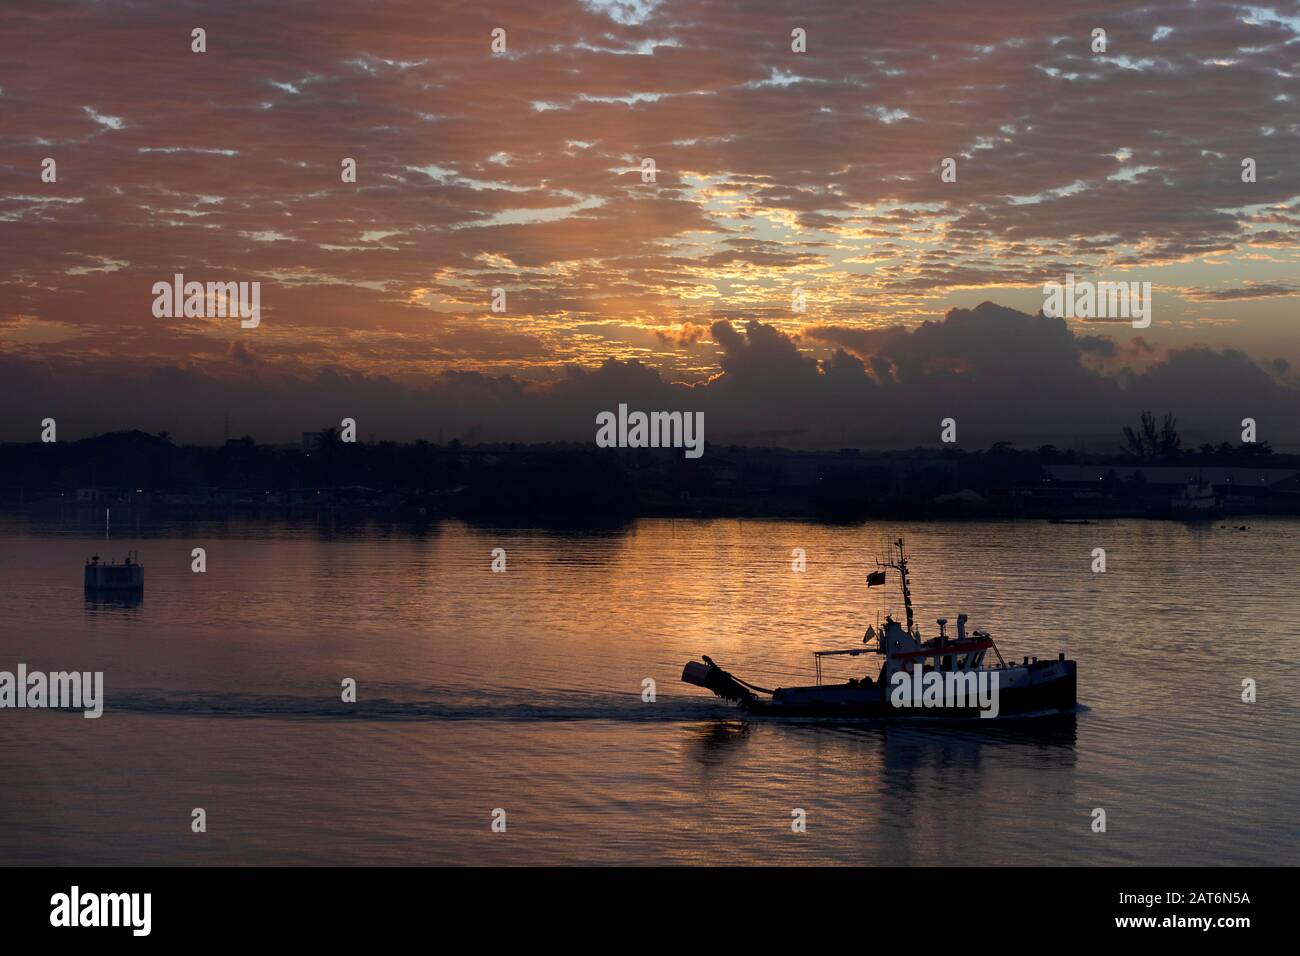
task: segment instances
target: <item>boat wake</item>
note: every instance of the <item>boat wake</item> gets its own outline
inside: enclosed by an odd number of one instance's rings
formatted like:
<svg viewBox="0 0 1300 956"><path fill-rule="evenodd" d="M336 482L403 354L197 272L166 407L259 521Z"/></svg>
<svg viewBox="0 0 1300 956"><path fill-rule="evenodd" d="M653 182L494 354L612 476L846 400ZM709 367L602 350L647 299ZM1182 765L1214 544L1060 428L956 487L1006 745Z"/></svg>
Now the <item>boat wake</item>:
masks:
<svg viewBox="0 0 1300 956"><path fill-rule="evenodd" d="M157 716L362 721L463 721L548 722L572 721L659 722L687 722L738 716L733 708L716 701L686 697L670 698L661 695L655 703L642 702L639 696L545 693L530 692L530 698L448 696L442 699L395 697L364 698L355 705L306 696L223 693L178 694L161 691L141 691L113 694L105 704L105 713L124 712Z"/></svg>

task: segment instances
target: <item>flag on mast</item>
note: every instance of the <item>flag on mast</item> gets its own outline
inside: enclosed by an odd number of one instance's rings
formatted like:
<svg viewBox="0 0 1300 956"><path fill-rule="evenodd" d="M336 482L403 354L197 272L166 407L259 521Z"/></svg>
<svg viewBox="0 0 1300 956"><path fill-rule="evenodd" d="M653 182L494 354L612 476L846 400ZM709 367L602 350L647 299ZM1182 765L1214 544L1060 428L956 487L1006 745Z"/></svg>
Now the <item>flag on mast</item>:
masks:
<svg viewBox="0 0 1300 956"><path fill-rule="evenodd" d="M867 577L867 584L868 588L879 585L884 585L886 582L886 573L883 569L878 571L869 573Z"/></svg>

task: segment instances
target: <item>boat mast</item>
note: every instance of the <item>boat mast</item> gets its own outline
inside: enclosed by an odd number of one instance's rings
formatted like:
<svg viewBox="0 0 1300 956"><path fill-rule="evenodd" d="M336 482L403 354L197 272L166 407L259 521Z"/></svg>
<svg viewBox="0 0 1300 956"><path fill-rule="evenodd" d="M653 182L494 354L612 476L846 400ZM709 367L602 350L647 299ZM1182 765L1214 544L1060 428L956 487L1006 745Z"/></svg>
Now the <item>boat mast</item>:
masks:
<svg viewBox="0 0 1300 956"><path fill-rule="evenodd" d="M894 565L899 571L902 584L902 591L906 615L907 631L910 635L913 631L914 615L908 580L907 562L904 553L903 539L899 538L896 542L899 554L898 562Z"/></svg>

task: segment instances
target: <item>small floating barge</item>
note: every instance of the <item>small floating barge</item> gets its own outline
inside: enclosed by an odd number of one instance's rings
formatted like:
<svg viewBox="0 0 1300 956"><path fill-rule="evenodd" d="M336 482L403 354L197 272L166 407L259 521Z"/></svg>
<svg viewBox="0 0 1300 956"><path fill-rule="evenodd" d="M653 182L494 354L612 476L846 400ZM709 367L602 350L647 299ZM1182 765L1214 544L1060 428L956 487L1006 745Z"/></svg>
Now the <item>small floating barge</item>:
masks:
<svg viewBox="0 0 1300 956"><path fill-rule="evenodd" d="M814 651L817 684L766 689L737 678L706 657L686 664L681 680L707 689L751 713L777 716L835 718L947 719L1060 713L1075 708L1077 701L1077 664L1061 653L1055 661L1025 658L1022 664L1006 663L988 631L966 630L967 614L958 615L955 637L946 632L947 619L938 619L939 636L925 640L915 625L902 539L895 542L897 557L878 563L878 570L868 577L868 587L884 583L887 568L899 572L907 626L888 616L882 629L868 628L862 648ZM842 683L822 683L822 665L828 658L876 655L884 659L875 676L868 675Z"/></svg>
<svg viewBox="0 0 1300 956"><path fill-rule="evenodd" d="M84 569L84 591L96 593L115 593L142 594L144 587L144 569L135 550L130 550L122 565L115 562L101 563L99 554L93 555L86 563Z"/></svg>

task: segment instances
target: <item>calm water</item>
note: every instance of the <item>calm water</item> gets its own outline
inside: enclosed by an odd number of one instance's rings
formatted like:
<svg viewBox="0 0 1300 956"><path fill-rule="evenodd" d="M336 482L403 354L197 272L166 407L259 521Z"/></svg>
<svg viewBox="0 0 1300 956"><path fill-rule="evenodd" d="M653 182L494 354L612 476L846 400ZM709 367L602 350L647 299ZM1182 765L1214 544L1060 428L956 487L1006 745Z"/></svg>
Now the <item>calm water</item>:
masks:
<svg viewBox="0 0 1300 956"><path fill-rule="evenodd" d="M1253 519L1247 532L1149 522L872 525L844 529L789 522L642 522L624 533L586 534L480 530L451 522L428 529L239 521L137 528L128 518L108 546L87 522L0 518L0 669L103 670L108 704L101 720L53 712L0 710L0 861L7 863L532 863L1199 864L1300 863L1300 665L1300 521ZM897 606L897 584L867 592L863 579L883 541L906 536L922 630L962 609L1011 656L1068 654L1079 661L1081 711L1066 721L928 727L749 720L679 678L683 663L704 653L756 683L812 683L811 649L855 646L867 624ZM137 547L148 570L147 597L136 607L85 602L80 565L93 550L118 557ZM190 573L190 548L207 548L208 573ZM342 678L358 681L358 704L340 702ZM1258 703L1240 702L1244 677L1258 680ZM1090 573L1094 547L1107 549L1107 574ZM1108 833L1090 832L1092 808L1106 809ZM207 810L207 833L190 832L192 808ZM807 833L791 833L791 809L807 810ZM490 572L494 547L507 550L507 573ZM807 573L791 572L791 549L806 549ZM507 832L490 832L492 809L506 809ZM643 679L657 681L657 701L641 701Z"/></svg>

